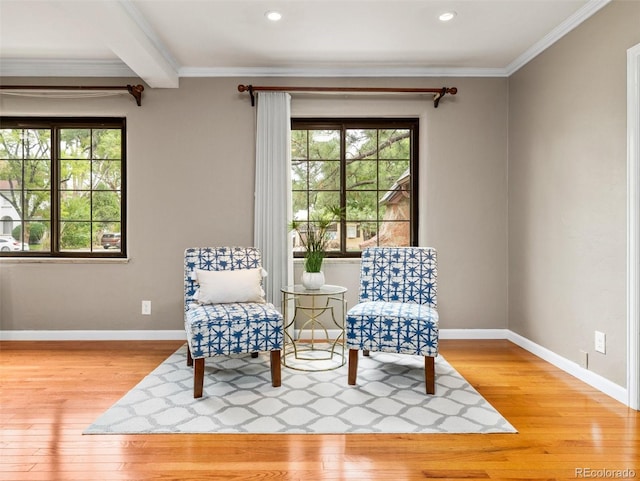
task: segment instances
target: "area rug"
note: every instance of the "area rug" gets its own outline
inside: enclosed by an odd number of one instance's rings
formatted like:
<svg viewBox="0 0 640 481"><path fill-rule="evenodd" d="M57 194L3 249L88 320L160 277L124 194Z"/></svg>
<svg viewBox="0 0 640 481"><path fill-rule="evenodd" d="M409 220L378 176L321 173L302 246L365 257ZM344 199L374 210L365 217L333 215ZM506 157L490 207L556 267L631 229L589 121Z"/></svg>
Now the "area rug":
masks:
<svg viewBox="0 0 640 481"><path fill-rule="evenodd" d="M84 434L218 433L507 433L515 433L515 429L440 355L436 361L436 394L432 396L424 394L424 359L419 356L373 353L368 357L360 356L357 386L347 386L347 364L337 369L319 372L306 372L282 367L282 387L271 387L268 353L252 358L247 355L205 360L204 396L198 399L193 398L193 370L186 366L186 344L173 354L85 430Z"/></svg>

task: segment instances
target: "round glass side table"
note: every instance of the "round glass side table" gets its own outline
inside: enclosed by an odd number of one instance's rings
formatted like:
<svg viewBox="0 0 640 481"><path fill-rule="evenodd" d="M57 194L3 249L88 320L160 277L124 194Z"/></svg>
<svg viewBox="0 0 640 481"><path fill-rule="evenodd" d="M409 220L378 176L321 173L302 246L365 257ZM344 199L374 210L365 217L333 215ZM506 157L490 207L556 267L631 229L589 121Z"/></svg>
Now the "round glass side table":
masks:
<svg viewBox="0 0 640 481"><path fill-rule="evenodd" d="M306 371L318 371L335 369L344 365L346 361L345 352L345 325L346 305L345 294L348 290L343 286L325 285L318 289L312 290L307 289L301 285L291 285L282 288L282 304L284 323L284 337L282 363L286 367ZM295 324L297 320L300 327L296 329Z"/></svg>

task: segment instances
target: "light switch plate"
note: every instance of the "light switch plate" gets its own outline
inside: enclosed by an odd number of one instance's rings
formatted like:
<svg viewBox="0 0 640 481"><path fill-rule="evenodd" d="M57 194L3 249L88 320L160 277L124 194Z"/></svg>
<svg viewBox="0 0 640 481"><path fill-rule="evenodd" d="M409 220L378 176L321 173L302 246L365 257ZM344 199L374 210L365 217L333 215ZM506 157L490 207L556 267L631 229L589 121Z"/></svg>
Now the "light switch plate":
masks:
<svg viewBox="0 0 640 481"><path fill-rule="evenodd" d="M144 315L151 315L151 301L149 300L143 300L142 303L141 313Z"/></svg>

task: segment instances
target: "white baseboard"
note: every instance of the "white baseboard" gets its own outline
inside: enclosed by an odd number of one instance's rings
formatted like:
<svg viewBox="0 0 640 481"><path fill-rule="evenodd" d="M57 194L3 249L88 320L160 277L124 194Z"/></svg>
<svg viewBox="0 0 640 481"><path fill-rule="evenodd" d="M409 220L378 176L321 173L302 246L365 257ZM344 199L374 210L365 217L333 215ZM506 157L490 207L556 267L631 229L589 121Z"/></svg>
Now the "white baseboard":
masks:
<svg viewBox="0 0 640 481"><path fill-rule="evenodd" d="M459 339L463 340L470 339L483 340L492 339L506 339L510 331L507 329L441 329L439 332L439 339Z"/></svg>
<svg viewBox="0 0 640 481"><path fill-rule="evenodd" d="M0 331L0 340L25 341L105 341L128 340L186 340L186 334L184 330L43 330L32 330L10 331Z"/></svg>
<svg viewBox="0 0 640 481"><path fill-rule="evenodd" d="M627 390L601 376L581 367L577 364L507 329L441 329L440 334L440 339L506 339L615 399L627 406L628 398ZM0 331L0 340L19 341L47 341L64 340L75 341L148 340L186 340L184 330L49 330L45 331L37 330L5 331ZM328 330L330 339L334 339L339 335L340 330ZM310 339L310 332L302 331L297 338Z"/></svg>
<svg viewBox="0 0 640 481"><path fill-rule="evenodd" d="M5 330L0 332L0 340L28 341L67 340L101 340L105 341L118 340L186 340L184 330ZM441 339L507 339L510 333L509 329L441 329L439 333ZM310 331L306 330L300 332L296 330L297 338L308 339L312 336ZM329 339L336 339L340 332L336 329L328 329Z"/></svg>
<svg viewBox="0 0 640 481"><path fill-rule="evenodd" d="M517 345L546 361L573 376L624 404L627 405L628 401L628 395L626 389L593 372L581 367L576 363L565 358L547 349L512 331L508 331L509 333L507 339Z"/></svg>
<svg viewBox="0 0 640 481"><path fill-rule="evenodd" d="M506 329L441 329L439 332L439 339L506 339L510 331ZM311 339L311 330L302 330L304 331L295 330L296 339ZM338 329L328 329L328 335L330 339L336 339L340 332Z"/></svg>
<svg viewBox="0 0 640 481"><path fill-rule="evenodd" d="M506 339L510 331L506 329L441 329L439 332L439 339ZM296 339L311 339L311 330L305 330L301 331L295 330ZM338 329L329 329L328 334L330 339L336 339L340 332Z"/></svg>

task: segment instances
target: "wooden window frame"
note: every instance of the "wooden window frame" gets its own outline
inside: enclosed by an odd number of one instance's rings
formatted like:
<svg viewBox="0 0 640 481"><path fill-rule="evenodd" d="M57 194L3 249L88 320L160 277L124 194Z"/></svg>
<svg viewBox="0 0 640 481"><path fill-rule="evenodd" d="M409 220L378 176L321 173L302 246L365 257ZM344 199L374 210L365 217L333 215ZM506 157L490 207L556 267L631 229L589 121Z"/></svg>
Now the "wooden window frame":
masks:
<svg viewBox="0 0 640 481"><path fill-rule="evenodd" d="M0 129L51 129L51 136L50 227L51 247L46 251L18 251L0 252L0 257L23 258L35 257L54 258L94 258L98 259L111 258L127 258L127 188L126 167L127 141L126 118L122 117L32 117L0 116ZM59 133L63 129L121 129L120 184L120 251L106 249L100 250L92 248L88 251L80 250L61 250L60 243L61 192L65 191L60 187L61 175ZM94 192L93 186L89 191Z"/></svg>
<svg viewBox="0 0 640 481"><path fill-rule="evenodd" d="M340 170L340 202L342 208L346 208L346 168L347 162L345 149L346 129L386 129L401 128L411 130L410 182L411 188L410 215L410 236L409 240L410 246L418 246L419 166L419 119L415 118L292 118L291 124L292 130L340 130L341 139ZM340 232L340 251L327 251L326 258L360 258L361 251L347 251L347 220L342 218ZM294 252L294 257L299 258L304 257L304 252ZM379 223L383 220L378 218L375 222Z"/></svg>

